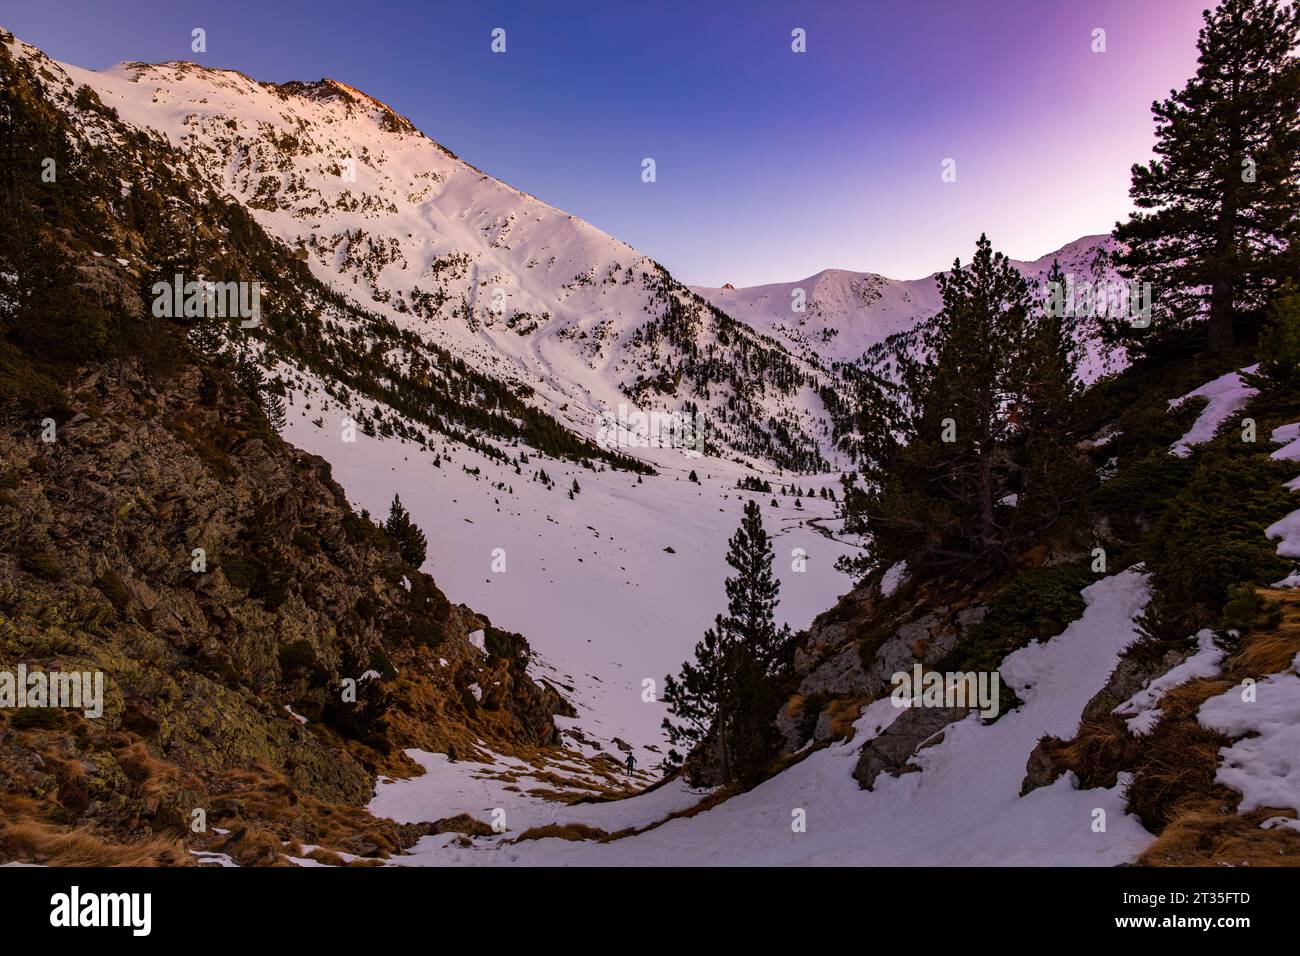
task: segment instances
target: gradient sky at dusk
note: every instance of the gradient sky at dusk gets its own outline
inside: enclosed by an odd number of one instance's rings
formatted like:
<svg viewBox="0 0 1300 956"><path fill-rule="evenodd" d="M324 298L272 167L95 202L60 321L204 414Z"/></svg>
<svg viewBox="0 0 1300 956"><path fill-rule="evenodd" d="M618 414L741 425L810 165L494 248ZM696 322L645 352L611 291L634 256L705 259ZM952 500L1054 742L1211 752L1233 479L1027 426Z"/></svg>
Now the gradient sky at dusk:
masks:
<svg viewBox="0 0 1300 956"><path fill-rule="evenodd" d="M981 230L1014 258L1035 258L1085 234L1106 231L1128 210L1128 168L1148 158L1153 140L1149 103L1185 81L1195 67L1195 37L1207 0L865 0L858 2L536 2L291 2L236 0L205 3L6 0L0 24L60 60L95 69L123 60L191 59L274 82L332 76L381 99L463 158L498 178L591 222L660 261L684 282L711 285L793 281L831 266L914 279L968 257ZM490 30L507 29L508 53L490 53ZM190 53L190 30L207 29L207 54ZM808 53L790 52L792 28L807 30ZM943 158L957 159L957 183L940 182ZM641 160L656 159L658 182L641 183ZM1091 53L1092 30L1107 30L1107 53Z"/></svg>

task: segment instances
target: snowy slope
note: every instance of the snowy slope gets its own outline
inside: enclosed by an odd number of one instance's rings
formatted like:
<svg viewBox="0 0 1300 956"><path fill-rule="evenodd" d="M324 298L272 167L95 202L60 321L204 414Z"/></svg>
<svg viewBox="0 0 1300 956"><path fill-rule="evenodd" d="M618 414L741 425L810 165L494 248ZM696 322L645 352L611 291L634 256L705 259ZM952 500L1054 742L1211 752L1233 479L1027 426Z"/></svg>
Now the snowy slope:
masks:
<svg viewBox="0 0 1300 956"><path fill-rule="evenodd" d="M560 685L578 708L582 733L607 741L620 738L635 746L641 767L652 768L661 761L663 705L642 700L642 681L653 678L656 688L687 659L715 613L725 609L726 546L748 498L760 500L776 554L774 568L783 583L779 615L797 629L806 626L851 586L851 579L832 568L837 557L859 550L852 544L829 537L810 523L815 519L830 531L838 527L832 502L809 496L795 509L795 498L752 494L735 489L737 478L750 472L734 462L688 458L675 449L643 450L660 471L641 480L623 471L593 472L571 463L539 458L555 482L553 490L470 448L431 438L434 451L397 438L357 434L355 443L341 443L337 423L345 410L318 392L294 394L284 435L289 441L330 461L335 475L357 507L384 515L395 492L430 539L425 568L453 600L464 602L487 614L495 625L524 633L538 656L537 673ZM802 488L838 487L838 474L798 478ZM806 554L805 571L795 572L794 549ZM497 548L504 559L505 572L493 571ZM567 492L575 479L582 490L570 500ZM439 449L451 457L434 466ZM691 469L698 473L699 484L687 480Z"/></svg>
<svg viewBox="0 0 1300 956"><path fill-rule="evenodd" d="M1103 580L1083 591L1087 606L1083 616L1055 638L1016 651L1004 661L1000 671L1025 704L987 726L973 716L947 729L942 742L915 756L921 772L881 778L873 791L861 791L851 775L862 742L889 721L893 703L886 698L865 709L853 741L831 745L755 788L694 816L672 820L638 835L604 843L544 839L512 844L498 838L479 838L467 849L446 836L425 837L404 861L416 864L594 865L1114 865L1134 859L1153 839L1124 808L1122 783L1111 789L1078 790L1071 775L1019 797L1028 755L1043 734L1072 736L1083 706L1114 667L1120 651L1136 637L1133 621L1149 598L1144 574L1128 571ZM408 817L422 807L426 816L469 804L506 807L511 833L543 821L542 811L521 806L507 794L479 792L471 799L459 798L434 778L382 785L372 807L399 808ZM613 830L676 807L681 791L657 791L610 805L569 807L561 818ZM807 832L794 832L791 823L797 810L806 812ZM1104 830L1093 824L1104 810Z"/></svg>

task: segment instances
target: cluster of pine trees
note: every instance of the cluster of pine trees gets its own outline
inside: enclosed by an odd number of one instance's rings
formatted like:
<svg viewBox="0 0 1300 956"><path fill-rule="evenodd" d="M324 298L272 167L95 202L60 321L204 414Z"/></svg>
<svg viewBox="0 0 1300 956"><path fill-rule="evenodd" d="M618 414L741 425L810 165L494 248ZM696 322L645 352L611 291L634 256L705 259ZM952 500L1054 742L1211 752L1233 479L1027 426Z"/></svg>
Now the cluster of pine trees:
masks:
<svg viewBox="0 0 1300 956"><path fill-rule="evenodd" d="M861 381L865 489L845 484L845 512L857 529L873 535L873 554L850 569L862 572L906 558L914 570L946 571L965 565L1006 566L1023 546L1073 519L1096 478L1078 449L1076 321L1085 317L1059 315L981 235L971 262L939 277L943 311L920 332L920 349L896 352L897 381ZM1114 231L1123 248L1114 259L1126 280L1153 284L1155 309L1150 325L1120 315L1100 317L1104 341L1124 345L1134 362L1159 362L1228 349L1243 336L1260 339L1271 374L1290 374L1299 353L1294 279L1300 275L1300 62L1292 53L1300 44L1300 8L1264 0L1228 0L1207 15L1198 41L1201 65L1182 91L1153 106L1157 129L1156 160L1133 168L1131 194L1139 210ZM1046 288L1066 279L1055 266Z"/></svg>

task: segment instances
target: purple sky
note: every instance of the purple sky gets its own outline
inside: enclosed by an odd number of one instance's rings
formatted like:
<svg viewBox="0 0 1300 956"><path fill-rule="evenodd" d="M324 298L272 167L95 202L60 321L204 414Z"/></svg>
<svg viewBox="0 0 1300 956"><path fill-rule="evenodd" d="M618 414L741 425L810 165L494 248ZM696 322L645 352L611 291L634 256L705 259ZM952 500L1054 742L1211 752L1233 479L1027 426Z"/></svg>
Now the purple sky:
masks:
<svg viewBox="0 0 1300 956"><path fill-rule="evenodd" d="M332 76L384 100L433 137L485 171L597 225L654 257L687 283L714 285L797 280L830 266L911 279L948 266L955 255L968 258L980 231L1015 258L1036 258L1084 234L1107 231L1128 209L1128 166L1149 157L1153 136L1149 104L1183 83L1195 68L1195 38L1205 0L828 0L623 3L523 2L289 2L229 0L220 3L8 0L0 24L59 59L95 69L125 59L192 59L274 81ZM190 30L207 29L208 53L190 53ZM490 30L507 29L507 54L489 52ZM658 182L646 185L639 177L644 156L657 162ZM808 52L791 53L790 31L806 29ZM957 182L941 182L941 162L956 159ZM1106 53L1091 52L1093 29L1106 30Z"/></svg>

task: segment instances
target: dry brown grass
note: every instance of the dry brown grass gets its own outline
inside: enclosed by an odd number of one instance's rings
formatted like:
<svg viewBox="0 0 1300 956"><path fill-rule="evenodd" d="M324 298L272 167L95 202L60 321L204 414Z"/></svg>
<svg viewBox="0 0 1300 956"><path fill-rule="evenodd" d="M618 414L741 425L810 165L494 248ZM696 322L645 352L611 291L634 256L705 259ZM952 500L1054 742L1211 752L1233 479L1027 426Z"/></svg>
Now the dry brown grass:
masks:
<svg viewBox="0 0 1300 956"><path fill-rule="evenodd" d="M1300 833L1285 827L1276 827L1266 830L1260 828L1260 822L1278 813L1262 811L1240 816L1210 799L1186 804L1150 847L1136 860L1140 866L1300 866Z"/></svg>
<svg viewBox="0 0 1300 956"><path fill-rule="evenodd" d="M525 831L511 842L517 843L524 841L551 838L556 838L572 841L606 841L611 837L606 831L579 823L549 824L543 826L531 828Z"/></svg>
<svg viewBox="0 0 1300 956"><path fill-rule="evenodd" d="M1116 784L1118 774L1132 764L1139 742L1128 732L1125 722L1118 716L1107 714L1102 716L1083 719L1074 737L1065 741L1050 739L1045 742L1045 748L1056 766L1075 772L1084 788L1112 787Z"/></svg>
<svg viewBox="0 0 1300 956"><path fill-rule="evenodd" d="M115 756L124 773L137 787L142 796L153 796L173 791L182 774L176 765L156 758L151 755L143 742L137 741L117 751Z"/></svg>
<svg viewBox="0 0 1300 956"><path fill-rule="evenodd" d="M1215 782L1220 749L1229 741L1224 735L1204 728L1195 720L1162 721L1157 730L1143 739L1134 776L1126 792L1127 804L1149 830L1159 833L1190 806L1200 806L1207 800L1222 804L1228 802L1235 806L1239 798Z"/></svg>
<svg viewBox="0 0 1300 956"><path fill-rule="evenodd" d="M1231 688L1235 682L1221 678L1213 679L1194 679L1177 686L1166 693L1160 701L1159 706L1164 721L1173 722L1183 720L1195 721L1201 706L1208 699L1223 693Z"/></svg>
<svg viewBox="0 0 1300 956"><path fill-rule="evenodd" d="M835 698L826 710L830 714L832 739L840 740L847 739L853 731L853 724L859 719L863 707L870 703L872 698L866 697L857 697L853 698Z"/></svg>
<svg viewBox="0 0 1300 956"><path fill-rule="evenodd" d="M345 865L345 859L338 854L325 848L317 847L308 853L306 857L327 866L340 867Z"/></svg>
<svg viewBox="0 0 1300 956"><path fill-rule="evenodd" d="M475 836L489 836L494 833L491 826L467 814L462 813L455 816L441 819L434 824L434 833L440 834L450 832L455 832Z"/></svg>
<svg viewBox="0 0 1300 956"><path fill-rule="evenodd" d="M1129 806L1159 837L1137 862L1142 865L1211 866L1215 865L1300 866L1300 833L1286 827L1260 828L1266 818L1293 812L1262 809L1244 815L1237 812L1240 794L1215 782L1222 747L1230 743L1229 738L1201 726L1197 717L1202 703L1249 678L1257 679L1288 669L1300 648L1300 595L1294 591L1260 590L1262 599L1279 610L1279 622L1245 634L1236 652L1226 660L1220 679L1190 681L1166 693L1160 704L1163 715L1150 736L1142 739L1136 772L1128 793Z"/></svg>
<svg viewBox="0 0 1300 956"><path fill-rule="evenodd" d="M229 853L241 865L280 865L285 842L318 844L322 849L353 853L360 842L375 846L377 854L387 856L403 849L403 838L395 823L372 816L362 807L330 803L297 792L283 776L264 767L230 773L214 784L219 793L209 814L209 827L217 826L234 831L230 837L205 848Z"/></svg>
<svg viewBox="0 0 1300 956"><path fill-rule="evenodd" d="M219 851L228 854L240 867L267 866L286 866L291 865L286 857L286 848L283 841L272 831L260 828L240 828L219 845Z"/></svg>
<svg viewBox="0 0 1300 956"><path fill-rule="evenodd" d="M6 822L0 830L0 858L50 866L125 867L149 867L163 865L192 865L193 861L178 839L156 838L124 843L113 842L93 832L89 827L65 828L33 819Z"/></svg>

